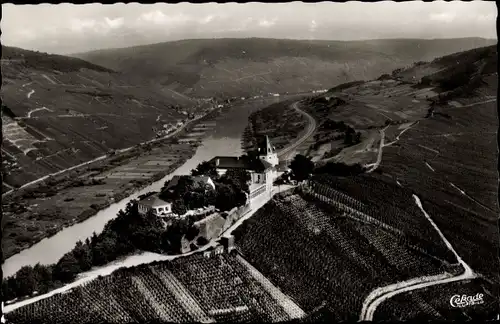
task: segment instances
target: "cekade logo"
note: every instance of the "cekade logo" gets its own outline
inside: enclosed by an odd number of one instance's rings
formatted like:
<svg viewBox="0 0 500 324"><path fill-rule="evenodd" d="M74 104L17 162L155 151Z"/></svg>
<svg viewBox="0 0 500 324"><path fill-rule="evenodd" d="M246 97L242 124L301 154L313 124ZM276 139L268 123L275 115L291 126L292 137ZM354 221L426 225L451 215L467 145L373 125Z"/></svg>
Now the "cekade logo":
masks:
<svg viewBox="0 0 500 324"><path fill-rule="evenodd" d="M450 305L455 308L461 308L474 305L482 304L484 303L483 296L485 296L481 292L473 296L461 295L455 295L451 297L450 301Z"/></svg>

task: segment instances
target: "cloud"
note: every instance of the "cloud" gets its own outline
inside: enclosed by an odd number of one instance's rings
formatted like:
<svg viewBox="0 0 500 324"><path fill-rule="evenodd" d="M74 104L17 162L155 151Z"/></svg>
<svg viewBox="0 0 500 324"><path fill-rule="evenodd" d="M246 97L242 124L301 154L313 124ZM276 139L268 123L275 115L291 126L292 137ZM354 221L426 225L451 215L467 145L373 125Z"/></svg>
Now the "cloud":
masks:
<svg viewBox="0 0 500 324"><path fill-rule="evenodd" d="M169 16L164 14L161 10L150 11L139 16L137 20L140 23L153 23L159 25L178 25L186 23L192 20L192 17L185 15L181 13L174 15Z"/></svg>
<svg viewBox="0 0 500 324"><path fill-rule="evenodd" d="M75 18L77 19L71 19L70 24L70 29L75 32L82 32L82 31L95 28L97 24L95 20L93 19L81 19Z"/></svg>
<svg viewBox="0 0 500 324"><path fill-rule="evenodd" d="M441 22L449 23L453 22L456 16L456 14L452 12L444 12L440 13L431 13L429 16L430 20Z"/></svg>
<svg viewBox="0 0 500 324"><path fill-rule="evenodd" d="M258 26L268 28L274 26L276 24L277 18L270 20L263 19L259 20Z"/></svg>
<svg viewBox="0 0 500 324"><path fill-rule="evenodd" d="M210 15L200 20L201 25L202 24L206 24L211 22L212 20L213 22L214 16L212 15Z"/></svg>
<svg viewBox="0 0 500 324"><path fill-rule="evenodd" d="M32 30L26 29L20 29L17 33L17 35L23 39L23 41L28 41L36 39L36 34Z"/></svg>
<svg viewBox="0 0 500 324"><path fill-rule="evenodd" d="M115 29L121 27L124 23L124 18L122 17L114 19L110 19L107 17L105 17L105 20L107 24L110 28Z"/></svg>

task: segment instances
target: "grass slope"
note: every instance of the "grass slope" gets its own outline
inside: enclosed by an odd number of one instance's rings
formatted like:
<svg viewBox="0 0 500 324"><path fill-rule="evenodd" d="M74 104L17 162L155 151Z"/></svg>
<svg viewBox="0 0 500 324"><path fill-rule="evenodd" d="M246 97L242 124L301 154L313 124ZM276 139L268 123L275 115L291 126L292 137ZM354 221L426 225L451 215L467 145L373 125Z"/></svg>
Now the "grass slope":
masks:
<svg viewBox="0 0 500 324"><path fill-rule="evenodd" d="M125 148L155 138L154 127L160 128L167 123L173 123L185 117L176 110L175 106L191 107L196 105L193 101L169 92L165 92L152 86L132 82L121 73L75 58L29 51L17 48L2 46L2 122L3 140L2 157L10 163L2 163L4 180L9 185L17 187L51 173L59 171L99 157L111 150Z"/></svg>
<svg viewBox="0 0 500 324"><path fill-rule="evenodd" d="M157 83L180 92L201 96L243 96L261 94L272 92L295 92L328 87L357 79L371 79L396 68L403 67L416 61L429 60L439 56L482 46L494 44L492 40L473 38L438 40L417 40L413 39L358 41L317 41L250 38L246 39L207 39L185 40L119 49L102 50L85 53L73 54L91 62L133 75L145 76Z"/></svg>

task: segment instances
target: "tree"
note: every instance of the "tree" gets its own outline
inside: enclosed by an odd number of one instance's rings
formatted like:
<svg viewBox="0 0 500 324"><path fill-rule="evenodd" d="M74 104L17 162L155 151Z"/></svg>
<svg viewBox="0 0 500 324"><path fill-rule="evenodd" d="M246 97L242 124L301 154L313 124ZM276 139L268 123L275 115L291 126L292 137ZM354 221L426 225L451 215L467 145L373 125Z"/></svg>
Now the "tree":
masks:
<svg viewBox="0 0 500 324"><path fill-rule="evenodd" d="M36 281L38 282L38 286L37 289L39 293L45 293L53 287L54 283L53 284L52 271L52 266L48 266L42 265L38 262L34 267L33 269Z"/></svg>
<svg viewBox="0 0 500 324"><path fill-rule="evenodd" d="M289 166L292 171L293 176L295 180L300 181L307 179L312 172L314 168L314 162L311 161L311 159L303 155L299 154L297 155L296 155L294 159Z"/></svg>
<svg viewBox="0 0 500 324"><path fill-rule="evenodd" d="M37 283L36 279L35 274L31 266L24 266L16 273L17 289L16 296L24 296L31 295L37 288Z"/></svg>
<svg viewBox="0 0 500 324"><path fill-rule="evenodd" d="M340 176L353 176L358 175L364 172L366 170L359 164L348 165L340 162L328 162L327 164L316 169L315 169L314 173L317 174L326 173L331 175Z"/></svg>
<svg viewBox="0 0 500 324"><path fill-rule="evenodd" d="M92 265L92 259L90 247L88 245L84 245L80 240L76 243L74 250L73 248L73 255L78 262L81 271L86 271L91 269Z"/></svg>
<svg viewBox="0 0 500 324"><path fill-rule="evenodd" d="M200 231L198 227L196 226L191 226L188 230L186 234L186 239L190 241L191 241L199 235Z"/></svg>
<svg viewBox="0 0 500 324"><path fill-rule="evenodd" d="M221 178L222 182L233 185L239 190L244 192L249 193L249 183L251 180L251 176L249 172L245 170L233 169L229 169ZM224 182L225 180L229 180L225 182Z"/></svg>
<svg viewBox="0 0 500 324"><path fill-rule="evenodd" d="M215 165L207 161L202 161L204 162L199 163L197 167L195 169L191 170L191 175L194 176L202 176L200 175L208 176L213 179L216 179L218 176Z"/></svg>
<svg viewBox="0 0 500 324"><path fill-rule="evenodd" d="M350 145L354 144L355 131L351 126L347 127L346 132L345 130L344 142L346 145Z"/></svg>
<svg viewBox="0 0 500 324"><path fill-rule="evenodd" d="M184 203L184 200L182 199L177 199L173 202L172 207L172 212L176 214L181 215L185 214L187 211L187 209Z"/></svg>
<svg viewBox="0 0 500 324"><path fill-rule="evenodd" d="M54 268L54 277L59 280L63 282L69 282L73 280L80 271L78 260L74 256L71 252L64 255L59 261Z"/></svg>
<svg viewBox="0 0 500 324"><path fill-rule="evenodd" d="M217 189L217 195L215 203L215 208L216 208L222 211L226 211L230 210L236 206L235 199L235 193L232 185L224 183L220 183Z"/></svg>

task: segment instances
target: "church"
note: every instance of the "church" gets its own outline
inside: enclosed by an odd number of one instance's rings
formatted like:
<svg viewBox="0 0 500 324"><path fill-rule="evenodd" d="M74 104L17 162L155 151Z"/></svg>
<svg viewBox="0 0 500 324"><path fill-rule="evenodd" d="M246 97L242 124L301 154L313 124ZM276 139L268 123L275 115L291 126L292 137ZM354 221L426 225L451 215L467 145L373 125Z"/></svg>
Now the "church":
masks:
<svg viewBox="0 0 500 324"><path fill-rule="evenodd" d="M257 158L251 158L247 156L236 157L234 156L218 156L213 158L210 163L214 164L219 175L223 175L228 169L240 169L247 170L251 176L251 180L249 196L250 205L255 198L263 197L265 195L271 195L274 180L277 178L277 168L279 161L276 151L269 139L267 135L258 142L257 149Z"/></svg>

